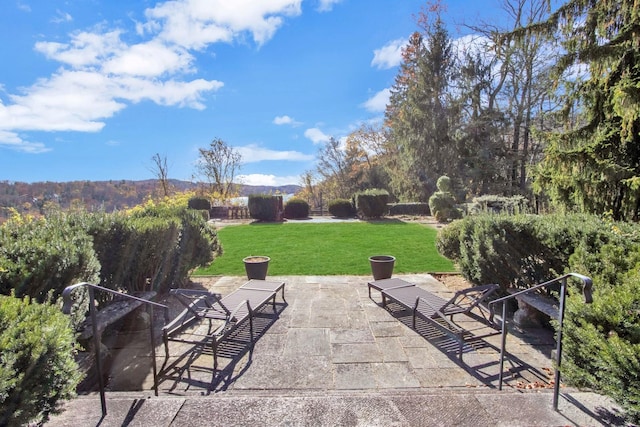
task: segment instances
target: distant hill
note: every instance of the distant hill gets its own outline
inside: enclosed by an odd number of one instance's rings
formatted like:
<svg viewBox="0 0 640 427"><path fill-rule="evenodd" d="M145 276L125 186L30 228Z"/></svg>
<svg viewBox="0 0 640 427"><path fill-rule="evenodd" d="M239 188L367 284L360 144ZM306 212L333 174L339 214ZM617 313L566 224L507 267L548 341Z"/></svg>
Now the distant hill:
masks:
<svg viewBox="0 0 640 427"><path fill-rule="evenodd" d="M138 205L144 201L148 196L159 194L160 187L157 180L112 180L108 181L35 182L31 183L8 181L0 181L0 219L8 214L7 208L13 207L22 213L40 213L47 203L57 204L63 209L68 209L73 206L81 206L91 210L99 209L109 212ZM277 186L258 186L240 185L240 196L247 196L253 194L294 194L301 190L300 186L295 185ZM183 191L197 188L198 184L187 181L170 180L171 187L178 191Z"/></svg>

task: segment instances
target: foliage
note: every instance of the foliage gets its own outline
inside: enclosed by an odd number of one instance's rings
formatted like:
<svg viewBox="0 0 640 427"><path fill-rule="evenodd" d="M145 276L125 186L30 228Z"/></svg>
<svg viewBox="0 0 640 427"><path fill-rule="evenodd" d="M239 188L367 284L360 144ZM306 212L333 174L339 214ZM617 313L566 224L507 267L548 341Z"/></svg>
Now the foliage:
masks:
<svg viewBox="0 0 640 427"><path fill-rule="evenodd" d="M80 382L80 374L73 357L73 333L68 319L56 305L32 303L29 298L20 299L13 296L0 296L0 347L2 351L0 358L0 425L26 425L31 422L46 422L50 414L57 413L59 401L73 397L76 385Z"/></svg>
<svg viewBox="0 0 640 427"><path fill-rule="evenodd" d="M351 218L356 215L356 211L354 206L351 200L345 199L336 199L329 202L328 208L331 215L338 218Z"/></svg>
<svg viewBox="0 0 640 427"><path fill-rule="evenodd" d="M611 397L624 408L631 422L636 425L640 420L640 304L638 297L640 290L640 226L627 224L609 224L610 232L606 241L595 248L580 244L570 259L571 269L585 272L594 279L594 302L586 307L576 295L569 299L565 323L565 336L563 376L574 384L595 389Z"/></svg>
<svg viewBox="0 0 640 427"><path fill-rule="evenodd" d="M445 173L446 169L456 164L453 144L450 137L449 123L453 121L455 114L452 108L449 89L453 75L453 56L450 38L440 15L438 8L435 22L429 22L428 15L421 15L421 22L424 33L415 32L402 52L403 60L399 73L391 90L391 94L385 115L389 132L385 148L388 155L385 166L390 178L390 188L401 201L426 201L435 190L437 177Z"/></svg>
<svg viewBox="0 0 640 427"><path fill-rule="evenodd" d="M240 153L220 138L216 138L211 141L208 148L199 148L199 158L196 166L197 172L208 184L208 193L211 195L218 194L222 200L227 200L232 197L235 193L233 181L240 167L242 157Z"/></svg>
<svg viewBox="0 0 640 427"><path fill-rule="evenodd" d="M594 216L577 214L567 215L512 215L481 214L456 221L439 234L437 246L443 250L443 254L457 262L463 275L469 280L475 283L498 283L505 287L512 285L525 287L542 282L565 272L572 255L580 248L588 253L597 253L600 247L612 239L611 227Z"/></svg>
<svg viewBox="0 0 640 427"><path fill-rule="evenodd" d="M457 261L464 276L475 283L495 283L525 287L545 281L569 271L585 274L594 280L594 303L586 306L578 289L571 286L564 326L564 357L562 368L565 380L579 386L589 387L605 393L615 399L626 411L632 422L637 423L640 419L640 390L638 386L640 378L640 306L637 296L640 291L640 226L635 224L603 221L599 217L581 214L563 215L517 215L513 216L484 214L465 218L454 222L439 232L437 247L441 254Z"/></svg>
<svg viewBox="0 0 640 427"><path fill-rule="evenodd" d="M225 251L210 266L196 270L196 275L232 275L239 276L245 274L242 259L249 254L268 254L271 259L268 273L275 276L284 275L371 275L369 256L382 253L389 253L396 257L395 273L418 273L431 271L448 272L455 271L452 262L438 254L435 248L436 229L421 224L393 221L389 222L342 222L328 223L286 222L282 224L256 223L221 228L218 235Z"/></svg>
<svg viewBox="0 0 640 427"><path fill-rule="evenodd" d="M610 211L614 219L640 219L640 143L640 102L638 81L640 81L640 47L638 43L637 28L640 23L637 2L632 0L597 1L593 0L568 0L545 21L516 32L515 37L530 33L542 34L560 41L565 52L556 65L554 76L555 83L564 86L560 92L563 96L565 128L546 134L548 144L544 159L535 172L536 190L549 195L555 203L570 210L601 214ZM576 74L576 66L587 66L586 73Z"/></svg>
<svg viewBox="0 0 640 427"><path fill-rule="evenodd" d="M355 194L355 205L358 213L361 217L368 218L382 218L388 211L387 205L389 200L389 194L386 190L378 189L371 189Z"/></svg>
<svg viewBox="0 0 640 427"><path fill-rule="evenodd" d="M509 197L497 195L485 195L473 198L472 202L469 208L470 213L500 213L511 214L528 213L530 210L528 206L528 199L523 196L519 195Z"/></svg>
<svg viewBox="0 0 640 427"><path fill-rule="evenodd" d="M186 208L185 204L174 205L175 200L171 198L161 202L151 202L125 213L95 214L88 217L86 227L88 233L93 236L95 249L101 264L100 282L102 286L134 292L151 289L162 292L187 282L189 273L195 267L209 263L218 249L217 237L215 231L197 211Z"/></svg>
<svg viewBox="0 0 640 427"><path fill-rule="evenodd" d="M209 199L205 197L199 197L195 196L190 198L187 205L189 209L201 210L205 210L209 211L211 208L211 203Z"/></svg>
<svg viewBox="0 0 640 427"><path fill-rule="evenodd" d="M248 197L248 207L250 215L253 218L262 221L276 221L278 218L278 214L281 207L281 196L275 196L260 194L253 194Z"/></svg>
<svg viewBox="0 0 640 427"><path fill-rule="evenodd" d="M416 203L392 203L388 205L389 211L389 215L424 215L422 216L430 215L429 205L426 203L414 202Z"/></svg>
<svg viewBox="0 0 640 427"><path fill-rule="evenodd" d="M309 217L309 204L305 201L301 199L296 198L292 198L287 201L284 207L284 217L292 219L303 219Z"/></svg>
<svg viewBox="0 0 640 427"><path fill-rule="evenodd" d="M47 218L34 218L17 215L0 226L0 293L6 295L14 292L17 297L29 296L40 302L60 296L65 287L80 281L91 281L97 279L100 266L93 248L91 237L86 234L80 225L75 223L74 214L57 213Z"/></svg>
<svg viewBox="0 0 640 427"><path fill-rule="evenodd" d="M437 182L437 186L438 190L429 198L429 207L432 214L439 222L445 222L451 219L456 219L461 217L461 212L456 206L456 202L451 190L451 179L447 176L441 176Z"/></svg>

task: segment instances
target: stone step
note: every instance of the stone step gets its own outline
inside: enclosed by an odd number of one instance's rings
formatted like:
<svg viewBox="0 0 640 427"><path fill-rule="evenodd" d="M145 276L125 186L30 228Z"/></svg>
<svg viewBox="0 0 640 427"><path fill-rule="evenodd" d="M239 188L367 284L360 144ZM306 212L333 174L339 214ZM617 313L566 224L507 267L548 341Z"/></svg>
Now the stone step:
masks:
<svg viewBox="0 0 640 427"><path fill-rule="evenodd" d="M552 392L522 392L512 390L444 389L432 391L406 391L362 392L267 390L217 393L205 396L155 396L142 393L107 393L107 416L102 419L99 395L81 396L65 404L63 413L53 417L46 426L77 426L81 425L120 426L255 426L435 426L445 425L468 426L505 426L600 425L621 425L616 413L611 411L612 401L594 393L573 391L566 391L561 394L558 413L552 409Z"/></svg>

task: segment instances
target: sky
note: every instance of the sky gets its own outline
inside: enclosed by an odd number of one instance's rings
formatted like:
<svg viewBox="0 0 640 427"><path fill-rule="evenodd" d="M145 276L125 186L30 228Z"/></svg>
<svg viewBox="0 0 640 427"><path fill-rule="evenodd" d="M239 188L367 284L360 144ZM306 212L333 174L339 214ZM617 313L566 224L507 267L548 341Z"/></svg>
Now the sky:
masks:
<svg viewBox="0 0 640 427"><path fill-rule="evenodd" d="M401 60L401 49L411 33L418 29L415 18L427 1L410 0L3 0L0 28L0 180L30 182L91 180L142 180L155 178L152 158L157 154L168 161L168 178L195 181L199 148L205 148L218 137L241 154L240 182L251 185L277 185L300 184L303 172L315 169L317 152L330 137L344 138L364 123L380 121ZM470 33L463 24L491 19L500 0L450 0L444 17L452 39Z"/></svg>

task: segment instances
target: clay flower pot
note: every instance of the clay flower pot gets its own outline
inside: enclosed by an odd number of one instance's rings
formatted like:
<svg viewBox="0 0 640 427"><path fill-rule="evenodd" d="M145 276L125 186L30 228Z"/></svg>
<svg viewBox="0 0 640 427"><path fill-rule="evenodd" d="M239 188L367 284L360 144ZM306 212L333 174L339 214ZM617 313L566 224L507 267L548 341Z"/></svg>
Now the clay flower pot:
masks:
<svg viewBox="0 0 640 427"><path fill-rule="evenodd" d="M270 257L266 256L248 256L243 259L247 276L250 280L252 279L265 280L267 274Z"/></svg>
<svg viewBox="0 0 640 427"><path fill-rule="evenodd" d="M394 266L395 260L395 256L385 255L378 255L369 257L369 259L374 280L380 280L384 279L391 278Z"/></svg>

